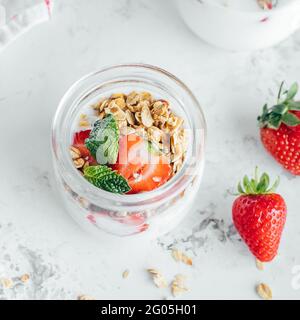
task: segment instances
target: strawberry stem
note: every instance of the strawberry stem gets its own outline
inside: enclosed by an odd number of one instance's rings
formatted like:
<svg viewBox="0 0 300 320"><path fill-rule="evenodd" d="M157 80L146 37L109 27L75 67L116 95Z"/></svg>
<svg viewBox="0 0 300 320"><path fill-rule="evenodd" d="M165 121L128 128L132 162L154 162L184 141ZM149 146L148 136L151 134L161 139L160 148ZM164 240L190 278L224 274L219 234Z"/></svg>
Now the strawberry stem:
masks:
<svg viewBox="0 0 300 320"><path fill-rule="evenodd" d="M283 122L288 126L295 126L300 125L300 119L294 114L290 111L300 111L300 102L294 100L299 88L297 83L292 84L289 90L285 90L283 93L283 88L284 82L282 82L279 89L277 100L277 104L268 109L267 103L264 105L262 114L258 118L259 124L261 128L265 128L265 127L277 130Z"/></svg>
<svg viewBox="0 0 300 320"><path fill-rule="evenodd" d="M258 172L258 167L256 167L255 170L254 177L253 179L249 179L249 178L246 174L244 177L242 183L240 181L237 188L239 196L240 195L251 195L266 194L270 194L274 193L279 184L280 180L279 177L275 180L274 184L270 187L270 179L268 173L263 173L260 178Z"/></svg>

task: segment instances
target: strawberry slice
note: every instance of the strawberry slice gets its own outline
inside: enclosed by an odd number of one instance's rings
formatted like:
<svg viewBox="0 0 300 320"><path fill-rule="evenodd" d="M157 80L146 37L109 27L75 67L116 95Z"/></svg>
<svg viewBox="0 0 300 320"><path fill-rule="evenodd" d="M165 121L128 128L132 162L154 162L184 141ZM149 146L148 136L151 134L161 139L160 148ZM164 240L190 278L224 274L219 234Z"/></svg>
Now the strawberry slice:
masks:
<svg viewBox="0 0 300 320"><path fill-rule="evenodd" d="M171 173L171 167L167 158L162 155L156 155L150 152L149 151L147 142L139 136L132 134L120 138L119 145L119 153L117 163L113 165L113 169L123 176L127 180L131 190L129 193L133 194L143 192L150 191L159 187L169 180Z"/></svg>
<svg viewBox="0 0 300 320"><path fill-rule="evenodd" d="M83 130L85 131L80 131L75 133L74 135L73 142L73 146L77 148L81 153L81 156L84 158L88 157L89 162L93 165L97 165L97 161L91 156L90 152L85 145L85 140L89 137L91 130Z"/></svg>

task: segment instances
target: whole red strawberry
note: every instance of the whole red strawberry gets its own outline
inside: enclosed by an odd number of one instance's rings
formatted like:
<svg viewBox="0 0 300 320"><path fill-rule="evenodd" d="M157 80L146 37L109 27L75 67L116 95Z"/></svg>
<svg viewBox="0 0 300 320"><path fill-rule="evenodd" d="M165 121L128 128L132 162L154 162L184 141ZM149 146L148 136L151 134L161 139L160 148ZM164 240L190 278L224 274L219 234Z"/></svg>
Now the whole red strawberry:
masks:
<svg viewBox="0 0 300 320"><path fill-rule="evenodd" d="M254 256L259 260L263 262L271 261L277 254L282 232L285 224L287 211L286 205L284 200L279 194L273 193L279 183L279 179L277 179L273 186L269 189L269 176L264 172L259 180L256 171L255 178L250 180L246 175L243 180L243 186L239 182L238 189L240 196L234 201L232 209L233 222L240 235L247 245Z"/></svg>
<svg viewBox="0 0 300 320"><path fill-rule="evenodd" d="M266 105L264 106L262 115L258 117L259 124L261 129L260 130L261 140L267 151L286 169L295 175L300 175L300 102L294 100L298 90L298 86L295 82L288 91L282 92L283 82L279 91L277 104L270 108Z"/></svg>

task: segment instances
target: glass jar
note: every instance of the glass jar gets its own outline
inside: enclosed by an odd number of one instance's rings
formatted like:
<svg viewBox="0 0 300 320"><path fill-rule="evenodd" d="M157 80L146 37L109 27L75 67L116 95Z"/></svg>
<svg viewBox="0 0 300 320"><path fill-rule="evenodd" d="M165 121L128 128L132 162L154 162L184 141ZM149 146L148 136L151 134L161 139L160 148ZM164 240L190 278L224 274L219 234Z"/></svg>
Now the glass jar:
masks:
<svg viewBox="0 0 300 320"><path fill-rule="evenodd" d="M147 234L153 237L166 233L176 226L186 215L199 188L204 164L204 147L206 131L205 119L199 104L189 89L179 80L168 72L153 66L141 64L126 64L109 67L88 75L78 81L69 89L60 102L53 122L52 133L52 145L54 169L59 191L70 214L83 228L94 234L100 234L104 231L119 236L130 236L140 234ZM72 126L75 120L87 105L91 105L113 93L120 92L127 93L131 91L149 91L156 99L160 98L170 102L171 109L185 120L185 129L188 134L188 145L186 157L182 167L167 183L152 191L137 194L121 195L108 192L97 188L86 180L73 165L69 152L69 147L72 143Z"/></svg>

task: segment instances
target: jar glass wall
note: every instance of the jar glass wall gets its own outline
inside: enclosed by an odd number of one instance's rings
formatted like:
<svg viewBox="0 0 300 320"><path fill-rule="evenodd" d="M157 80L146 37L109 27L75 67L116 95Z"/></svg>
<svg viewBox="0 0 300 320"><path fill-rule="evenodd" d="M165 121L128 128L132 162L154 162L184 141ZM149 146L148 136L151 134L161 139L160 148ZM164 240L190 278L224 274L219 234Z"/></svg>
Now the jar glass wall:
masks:
<svg viewBox="0 0 300 320"><path fill-rule="evenodd" d="M157 67L140 64L129 64L109 67L84 77L73 85L61 100L53 122L52 133L52 145L54 169L58 187L68 211L75 220L84 228L94 234L104 231L120 236L127 236L142 233L147 233L154 237L169 231L177 225L187 214L200 185L204 162L204 149L206 130L204 115L197 101L189 89L179 80L169 73ZM123 195L115 194L97 188L88 182L75 168L69 153L69 147L72 143L72 125L84 108L114 93L119 92L129 93L131 91L148 91L156 98L163 99L169 101L172 111L184 119L184 125L187 133L188 145L186 157L182 167L167 183L152 191L136 194Z"/></svg>

